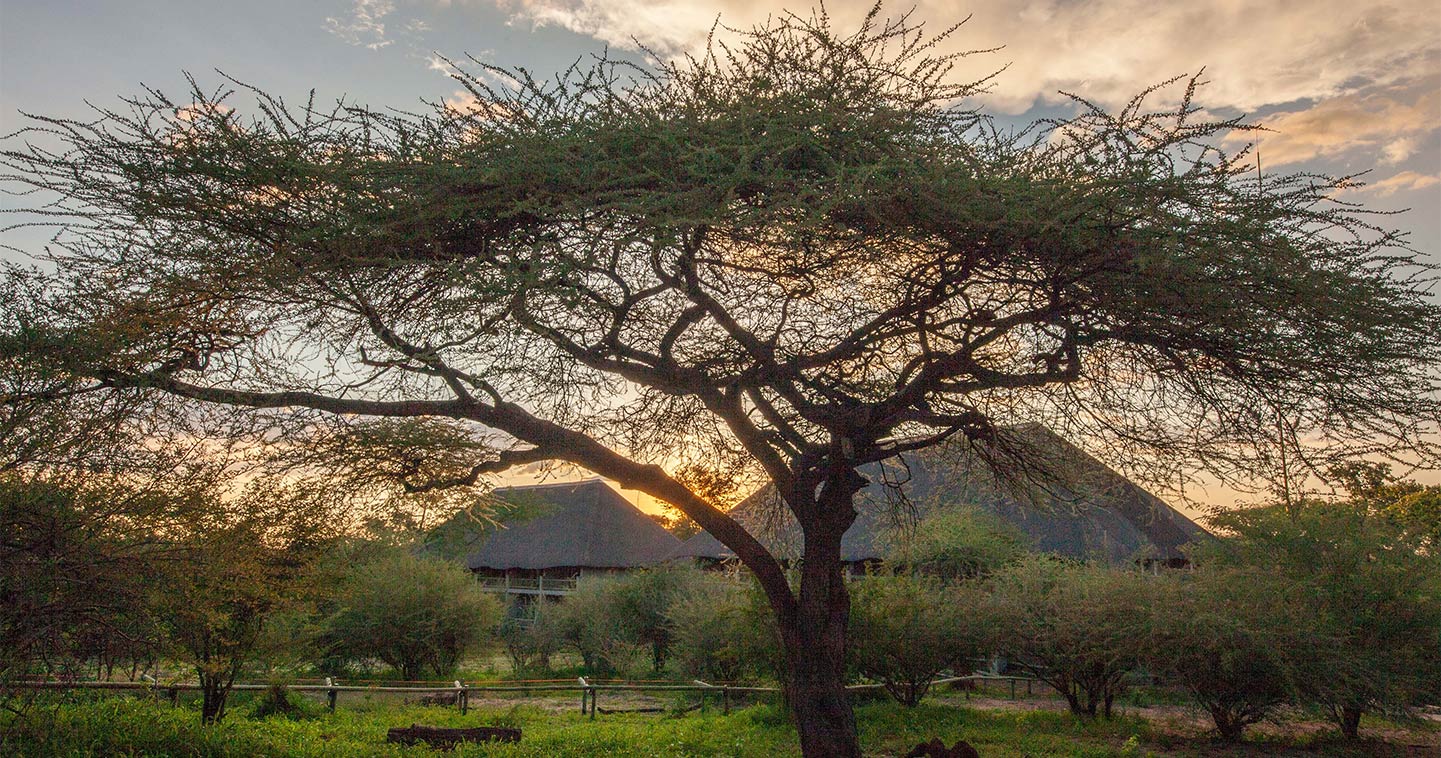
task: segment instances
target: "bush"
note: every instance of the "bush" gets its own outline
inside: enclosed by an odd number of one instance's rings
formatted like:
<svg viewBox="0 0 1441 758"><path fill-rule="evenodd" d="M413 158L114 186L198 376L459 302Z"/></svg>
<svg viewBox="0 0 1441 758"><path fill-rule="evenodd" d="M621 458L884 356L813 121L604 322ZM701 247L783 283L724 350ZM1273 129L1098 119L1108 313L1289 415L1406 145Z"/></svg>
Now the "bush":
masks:
<svg viewBox="0 0 1441 758"><path fill-rule="evenodd" d="M1277 506L1244 509L1212 520L1233 535L1216 544L1205 558L1210 565L1250 568L1286 580L1299 590L1307 616L1321 627L1312 655L1296 659L1291 674L1305 699L1327 711L1345 736L1355 738L1363 712L1405 713L1441 681L1441 555L1428 551L1425 533L1414 530L1408 522L1391 518L1389 497L1368 499L1360 494L1346 502L1303 501L1288 509Z"/></svg>
<svg viewBox="0 0 1441 758"><path fill-rule="evenodd" d="M295 695L280 684L274 684L259 697L251 708L250 714L252 718L263 719L277 716L292 719L304 719L317 717L323 711L319 705L301 696Z"/></svg>
<svg viewBox="0 0 1441 758"><path fill-rule="evenodd" d="M913 576L876 576L851 584L852 603L848 636L851 662L861 674L880 682L896 701L914 708L926 694L932 680L942 672L967 662L986 652L986 635L977 621L976 610L980 594L970 585L944 586L938 580Z"/></svg>
<svg viewBox="0 0 1441 758"><path fill-rule="evenodd" d="M774 676L779 669L779 643L769 609L758 589L742 580L718 575L705 575L693 583L686 594L671 607L669 617L676 660L687 675L713 683L731 683L748 680L758 676Z"/></svg>
<svg viewBox="0 0 1441 758"><path fill-rule="evenodd" d="M619 612L616 600L620 578L607 576L582 576L575 590L553 608L554 629L560 644L578 653L587 672L598 677L612 677L623 671L630 671L641 653L639 639L632 621Z"/></svg>
<svg viewBox="0 0 1441 758"><path fill-rule="evenodd" d="M967 579L985 576L1025 556L1027 542L1024 534L995 515L971 506L952 504L934 511L923 518L910 529L898 530L892 537L886 559L895 564L904 565L947 580Z"/></svg>
<svg viewBox="0 0 1441 758"><path fill-rule="evenodd" d="M670 612L672 607L701 577L699 570L686 566L666 566L637 571L615 578L604 586L608 613L614 617L635 642L650 648L652 669L655 673L663 670L673 642L673 636Z"/></svg>
<svg viewBox="0 0 1441 758"><path fill-rule="evenodd" d="M500 603L482 588L462 566L441 559L415 556L402 551L392 551L358 567L342 588L340 608L329 620L330 639L338 649L331 654L341 658L374 657L396 668L406 680L418 680L426 670L443 677L453 673L463 655L475 648L500 619Z"/></svg>
<svg viewBox="0 0 1441 758"><path fill-rule="evenodd" d="M517 676L550 672L550 658L558 651L561 642L556 626L557 606L546 601L526 602L517 600L507 610L505 618L500 626L499 635L514 672Z"/></svg>
<svg viewBox="0 0 1441 758"><path fill-rule="evenodd" d="M990 605L994 626L1003 632L996 642L998 649L1039 679L1051 685L1066 697L1070 710L1077 715L1111 717L1114 699L1123 689L1125 675L1139 664L1145 645L1153 576L1093 565L1072 563L1036 556L1018 562L997 573Z"/></svg>
<svg viewBox="0 0 1441 758"><path fill-rule="evenodd" d="M1190 576L1170 578L1156 605L1152 625L1152 645L1146 657L1151 669L1183 686L1210 716L1223 739L1239 742L1246 727L1269 717L1279 706L1291 700L1296 690L1289 674L1298 659L1315 655L1322 648L1310 618L1292 590L1274 576L1254 570L1212 568Z"/></svg>

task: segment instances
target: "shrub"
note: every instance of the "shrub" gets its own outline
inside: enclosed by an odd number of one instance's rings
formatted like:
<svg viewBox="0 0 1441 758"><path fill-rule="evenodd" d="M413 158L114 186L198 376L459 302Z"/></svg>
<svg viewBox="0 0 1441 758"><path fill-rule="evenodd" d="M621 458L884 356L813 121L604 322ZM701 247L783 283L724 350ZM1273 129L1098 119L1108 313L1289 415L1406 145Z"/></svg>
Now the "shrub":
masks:
<svg viewBox="0 0 1441 758"><path fill-rule="evenodd" d="M508 609L504 620L500 626L499 635L514 672L517 676L548 672L550 668L550 659L559 648L561 643L556 626L557 606L542 600L530 603L517 600Z"/></svg>
<svg viewBox="0 0 1441 758"><path fill-rule="evenodd" d="M700 578L700 572L690 567L667 566L638 571L615 578L604 586L605 600L609 606L607 610L637 643L649 647L651 654L652 671L659 672L664 668L673 640L670 612L672 607Z"/></svg>
<svg viewBox="0 0 1441 758"><path fill-rule="evenodd" d="M676 660L686 674L713 683L743 681L760 675L774 676L779 667L779 644L769 609L757 588L742 580L725 576L705 575L690 585L687 592L670 609L669 617Z"/></svg>
<svg viewBox="0 0 1441 758"><path fill-rule="evenodd" d="M554 607L554 628L560 644L573 650L581 656L583 665L589 673L599 677L610 677L631 669L639 654L640 642L633 621L620 613L616 599L620 578L607 576L582 576L575 590Z"/></svg>
<svg viewBox="0 0 1441 758"><path fill-rule="evenodd" d="M1150 577L1135 572L1111 569L1101 566L1071 563L1044 557L1031 557L1011 565L996 575L990 609L995 627L1003 632L995 642L1001 652L1064 695L1073 714L1111 718L1114 698L1123 690L1125 675L1139 664L1145 645L1149 611Z"/></svg>
<svg viewBox="0 0 1441 758"><path fill-rule="evenodd" d="M932 680L942 672L969 661L985 652L985 638L975 613L979 593L969 585L947 587L934 579L903 575L870 577L851 584L852 603L849 630L849 651L853 666L862 674L881 683L896 700L909 707L915 707L926 694Z"/></svg>
<svg viewBox="0 0 1441 758"><path fill-rule="evenodd" d="M1026 555L1026 538L1019 530L992 514L975 507L952 504L930 513L909 529L898 530L892 535L887 557L889 561L949 580L974 578L985 576Z"/></svg>
<svg viewBox="0 0 1441 758"><path fill-rule="evenodd" d="M1361 715L1369 710L1403 714L1441 680L1441 556L1427 549L1426 534L1390 514L1393 497L1368 498L1359 493L1348 502L1303 501L1288 509L1277 506L1244 509L1212 520L1231 534L1204 557L1212 565L1250 568L1285 579L1298 589L1307 615L1320 626L1317 645L1309 656L1296 659L1291 673L1304 698L1327 711L1346 737L1356 738ZM1385 490L1385 485L1373 485L1370 490Z"/></svg>
<svg viewBox="0 0 1441 758"><path fill-rule="evenodd" d="M415 556L397 549L356 568L342 590L340 609L329 619L330 638L343 652L340 657L375 657L396 668L406 680L417 680L427 670L443 677L453 672L464 654L475 648L500 619L501 609L498 601L483 589L463 567L441 559Z"/></svg>
<svg viewBox="0 0 1441 758"><path fill-rule="evenodd" d="M1154 608L1151 645L1146 658L1151 669L1183 686L1212 719L1222 738L1239 742L1246 727L1265 719L1294 695L1294 683L1288 675L1298 658L1314 655L1320 649L1313 622L1290 587L1276 577L1254 570L1212 568L1190 576L1169 579Z"/></svg>

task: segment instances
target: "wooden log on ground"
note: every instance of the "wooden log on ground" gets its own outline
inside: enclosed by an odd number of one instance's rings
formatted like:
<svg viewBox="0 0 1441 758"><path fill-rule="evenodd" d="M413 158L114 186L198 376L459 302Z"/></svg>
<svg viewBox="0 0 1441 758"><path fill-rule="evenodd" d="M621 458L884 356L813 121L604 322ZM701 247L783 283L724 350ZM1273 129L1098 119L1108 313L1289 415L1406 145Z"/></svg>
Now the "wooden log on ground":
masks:
<svg viewBox="0 0 1441 758"><path fill-rule="evenodd" d="M954 746L947 748L939 738L934 738L928 742L920 743L907 754L905 758L980 758L973 746L963 740L956 742Z"/></svg>
<svg viewBox="0 0 1441 758"><path fill-rule="evenodd" d="M519 742L521 738L521 730L512 728L494 727L451 728L424 726L412 724L409 728L401 727L388 729L387 742L405 745L414 745L423 743L435 749L449 750L463 742L475 743L490 742Z"/></svg>

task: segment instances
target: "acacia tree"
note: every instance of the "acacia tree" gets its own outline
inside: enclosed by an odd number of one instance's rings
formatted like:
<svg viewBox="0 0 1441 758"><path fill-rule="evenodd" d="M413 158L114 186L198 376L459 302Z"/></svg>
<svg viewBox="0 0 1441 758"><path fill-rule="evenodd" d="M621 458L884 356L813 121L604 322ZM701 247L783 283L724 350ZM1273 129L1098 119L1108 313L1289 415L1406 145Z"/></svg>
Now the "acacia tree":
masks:
<svg viewBox="0 0 1441 758"><path fill-rule="evenodd" d="M1321 432L1338 445L1365 439L1372 449L1416 448L1419 423L1435 421L1439 314L1412 278L1404 242L1330 199L1345 180L1300 176L1254 180L1245 156L1217 152L1214 138L1240 124L1197 121L1192 82L1161 91L1176 105L1150 110L1144 96L1114 114L1077 102L1079 116L1018 133L999 129L965 103L984 85L957 81L949 57L914 23L872 15L855 33L837 33L824 16L783 16L696 56L647 68L605 57L541 81L520 70L456 71L476 102L417 115L352 107L297 107L237 84L242 95L197 90L188 104L154 91L86 121L42 119L3 154L13 180L54 200L35 212L63 215L68 228L51 249L55 275L35 294L39 336L87 347L34 353L102 392L131 388L266 410L276 419L414 417L448 420L477 440L471 464L430 477L418 458L395 469L412 489L461 484L518 464L561 460L671 503L735 552L764 587L785 648L785 686L806 755L858 755L853 715L843 690L848 606L839 553L868 464L946 440L969 443L995 460L1026 461L1026 453L998 428L1026 419L1108 446L1113 459L1199 461L1220 475L1244 473L1246 445ZM772 554L677 472L697 464L771 481L805 537L794 587Z"/></svg>
<svg viewBox="0 0 1441 758"><path fill-rule="evenodd" d="M1079 716L1111 718L1114 699L1123 692L1125 675L1137 667L1146 650L1149 623L1147 610L1152 604L1153 590L1146 575L1094 565L1065 563L1048 557L1035 557L1012 564L996 574L989 610L990 619L998 631L995 644L1005 655L1065 696L1071 712Z"/></svg>
<svg viewBox="0 0 1441 758"><path fill-rule="evenodd" d="M1249 568L1291 582L1307 617L1321 632L1305 657L1297 658L1288 672L1305 698L1323 707L1347 738L1357 738L1362 715L1369 711L1403 713L1435 692L1441 675L1441 555L1426 551L1429 530L1391 508L1425 489L1414 483L1385 481L1384 468L1351 466L1340 472L1347 480L1348 500L1306 499L1286 505L1259 506L1216 516L1211 521L1231 536L1210 546L1203 562L1219 567ZM1354 474L1369 474L1375 477L1369 483Z"/></svg>

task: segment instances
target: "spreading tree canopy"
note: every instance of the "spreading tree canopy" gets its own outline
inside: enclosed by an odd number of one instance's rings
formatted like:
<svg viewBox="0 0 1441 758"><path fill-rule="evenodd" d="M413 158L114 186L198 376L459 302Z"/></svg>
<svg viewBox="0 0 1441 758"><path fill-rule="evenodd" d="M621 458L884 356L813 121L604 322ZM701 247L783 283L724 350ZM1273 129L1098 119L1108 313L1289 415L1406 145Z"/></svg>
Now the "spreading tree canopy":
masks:
<svg viewBox="0 0 1441 758"><path fill-rule="evenodd" d="M948 440L1020 462L1004 430L1013 421L1042 421L1136 461L1191 461L1226 477L1243 474L1258 441L1321 439L1339 448L1434 453L1441 311L1427 296L1403 240L1336 198L1345 178L1255 176L1253 160L1214 147L1238 122L1208 121L1192 102L1198 79L1165 84L1112 113L1077 98L1074 118L1006 130L968 104L987 83L957 81L935 38L904 17L888 21L875 12L856 32L841 33L822 16L782 16L689 58L646 66L602 56L547 79L484 65L457 73L474 102L418 113L292 104L241 84L178 101L154 90L86 120L40 118L3 151L10 184L40 191L33 211L65 225L49 250L50 270L30 277L22 340L49 392L154 393L254 409L337 445L375 418L449 442L443 466L406 455L387 468L413 489L472 483L489 472L545 460L575 464L671 503L735 551L764 585L787 652L787 685L806 755L856 755L854 723L842 692L847 601L838 554L866 464ZM775 559L708 496L717 475L771 480L805 535L801 577L793 588Z"/></svg>

